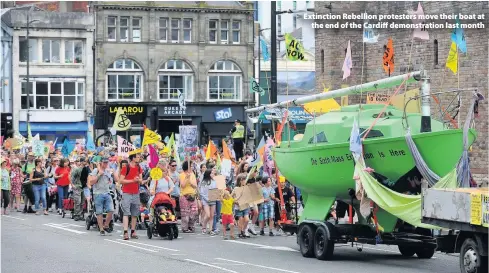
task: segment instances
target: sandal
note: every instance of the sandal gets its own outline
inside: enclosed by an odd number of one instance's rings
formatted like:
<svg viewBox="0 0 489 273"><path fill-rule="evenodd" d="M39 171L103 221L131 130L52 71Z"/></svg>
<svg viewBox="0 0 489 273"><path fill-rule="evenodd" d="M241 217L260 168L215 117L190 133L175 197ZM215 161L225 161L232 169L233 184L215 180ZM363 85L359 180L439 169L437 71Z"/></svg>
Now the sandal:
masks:
<svg viewBox="0 0 489 273"><path fill-rule="evenodd" d="M129 240L129 236L127 232L125 234L124 232L123 240Z"/></svg>
<svg viewBox="0 0 489 273"><path fill-rule="evenodd" d="M134 239L139 239L139 237L135 234L137 233L133 232L131 234L131 238Z"/></svg>

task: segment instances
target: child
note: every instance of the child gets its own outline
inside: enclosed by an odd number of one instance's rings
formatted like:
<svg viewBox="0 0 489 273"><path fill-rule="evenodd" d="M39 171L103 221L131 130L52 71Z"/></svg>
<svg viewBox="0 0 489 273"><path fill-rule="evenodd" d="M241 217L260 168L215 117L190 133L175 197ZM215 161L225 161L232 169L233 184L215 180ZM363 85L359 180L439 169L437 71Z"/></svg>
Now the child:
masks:
<svg viewBox="0 0 489 273"><path fill-rule="evenodd" d="M271 178L265 176L262 180L263 185L262 192L264 201L261 207L260 214L260 229L261 227L260 235L265 235L264 231L264 227L267 219L269 223L269 236L274 236L273 232L272 232L274 224L273 222L274 220L274 190L272 184Z"/></svg>
<svg viewBox="0 0 489 273"><path fill-rule="evenodd" d="M150 215L150 211L148 209L145 204L141 203L140 206L141 221L144 222L146 218L146 216L149 216Z"/></svg>
<svg viewBox="0 0 489 273"><path fill-rule="evenodd" d="M168 210L164 207L160 209L160 218L161 220L166 222L167 221L175 221L175 216L170 212L172 211Z"/></svg>
<svg viewBox="0 0 489 273"><path fill-rule="evenodd" d="M221 204L221 213L223 236L224 240L227 240L226 233L226 228L229 223L230 227L230 239L233 240L235 239L234 232L234 224L233 226L234 221L233 210L234 200L231 196L229 192L230 191L225 190L222 197Z"/></svg>
<svg viewBox="0 0 489 273"><path fill-rule="evenodd" d="M250 238L250 236L245 233L249 220L249 204L246 209L242 210L237 209L236 213L236 217L238 217L238 222L239 232L240 230L239 238ZM237 186L233 191L231 195L235 200L240 198L242 196L237 196L237 189L246 186L246 177L247 175L243 173L243 174L238 175L236 181L236 186Z"/></svg>

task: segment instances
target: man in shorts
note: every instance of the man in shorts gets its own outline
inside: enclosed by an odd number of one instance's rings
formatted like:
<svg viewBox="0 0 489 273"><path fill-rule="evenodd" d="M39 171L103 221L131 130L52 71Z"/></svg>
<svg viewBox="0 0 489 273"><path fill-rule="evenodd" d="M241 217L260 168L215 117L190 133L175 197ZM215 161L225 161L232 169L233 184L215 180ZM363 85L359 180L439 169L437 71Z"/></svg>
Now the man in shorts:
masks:
<svg viewBox="0 0 489 273"><path fill-rule="evenodd" d="M124 214L123 219L123 224L124 232L123 236L124 240L129 240L128 229L129 216L131 216L131 235L130 235L132 239L138 239L136 232L137 217L140 215L140 204L139 187L141 182L143 181L142 176L143 171L139 164L141 158L139 154L131 154L129 157L130 164L126 167L123 167L120 172L120 179L119 181L122 185L122 209Z"/></svg>
<svg viewBox="0 0 489 273"><path fill-rule="evenodd" d="M112 216L114 210L113 206L113 202L110 193L110 187L113 183L111 174L108 167L109 158L102 158L101 162L97 166L90 174L89 180L92 187L94 197L95 207L95 212L97 216L97 221L100 231L100 235L105 235L105 231L110 232L109 226ZM107 212L106 220L104 226L103 219L103 215L104 211Z"/></svg>

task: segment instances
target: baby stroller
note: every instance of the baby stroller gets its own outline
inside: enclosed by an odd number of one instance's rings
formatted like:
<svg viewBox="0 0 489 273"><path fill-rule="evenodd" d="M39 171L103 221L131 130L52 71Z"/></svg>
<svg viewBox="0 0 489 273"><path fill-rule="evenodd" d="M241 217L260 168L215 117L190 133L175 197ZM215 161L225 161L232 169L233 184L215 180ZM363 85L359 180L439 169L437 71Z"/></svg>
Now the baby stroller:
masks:
<svg viewBox="0 0 489 273"><path fill-rule="evenodd" d="M90 198L90 207L92 208L87 217L85 221L86 221L86 230L90 230L91 227L95 227L99 229L95 212L94 198ZM114 223L113 219L110 219L109 228L108 232L112 232L114 228ZM109 193L111 196L112 200L114 200L115 196L114 190L110 190ZM103 219L105 223L107 215L105 211L103 214ZM91 195L93 196L93 191Z"/></svg>
<svg viewBox="0 0 489 273"><path fill-rule="evenodd" d="M152 219L153 218L152 222L149 222L147 228L147 235L150 240L153 236L166 237L170 240L178 238L178 230L176 217L175 212L175 201L170 196L165 193L157 193L151 205L154 210Z"/></svg>
<svg viewBox="0 0 489 273"><path fill-rule="evenodd" d="M65 218L66 212L66 211L70 211L71 217L71 219L74 219L74 202L73 191L71 188L68 194L68 198L67 199L63 199L63 203L62 218ZM86 202L81 202L83 203L83 207L82 210L85 211L86 211Z"/></svg>

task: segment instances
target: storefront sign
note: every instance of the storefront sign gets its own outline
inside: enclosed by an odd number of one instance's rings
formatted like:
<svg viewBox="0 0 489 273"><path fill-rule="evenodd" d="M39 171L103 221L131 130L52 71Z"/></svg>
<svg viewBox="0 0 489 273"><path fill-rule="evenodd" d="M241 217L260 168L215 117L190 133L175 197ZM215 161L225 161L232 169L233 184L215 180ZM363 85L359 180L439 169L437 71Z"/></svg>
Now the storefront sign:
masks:
<svg viewBox="0 0 489 273"><path fill-rule="evenodd" d="M224 109L214 112L214 116L216 121L219 121L227 119L232 118L232 113L231 108L228 108Z"/></svg>
<svg viewBox="0 0 489 273"><path fill-rule="evenodd" d="M159 114L163 116L180 115L186 115L186 110L181 109L179 106L164 106L163 109L163 113L161 113Z"/></svg>
<svg viewBox="0 0 489 273"><path fill-rule="evenodd" d="M136 105L110 105L109 108L109 115L112 119L113 120L114 119L119 108L123 108L122 109L125 113L125 114L133 124L143 124L146 118L146 106Z"/></svg>
<svg viewBox="0 0 489 273"><path fill-rule="evenodd" d="M314 116L312 116L308 113L301 107L291 107L287 110L289 110L289 118L295 123L306 123L312 120ZM285 114L285 109L272 109L265 111L264 115L265 115L266 120L262 122L266 124L269 123L272 118L280 120L282 119L284 112Z"/></svg>

